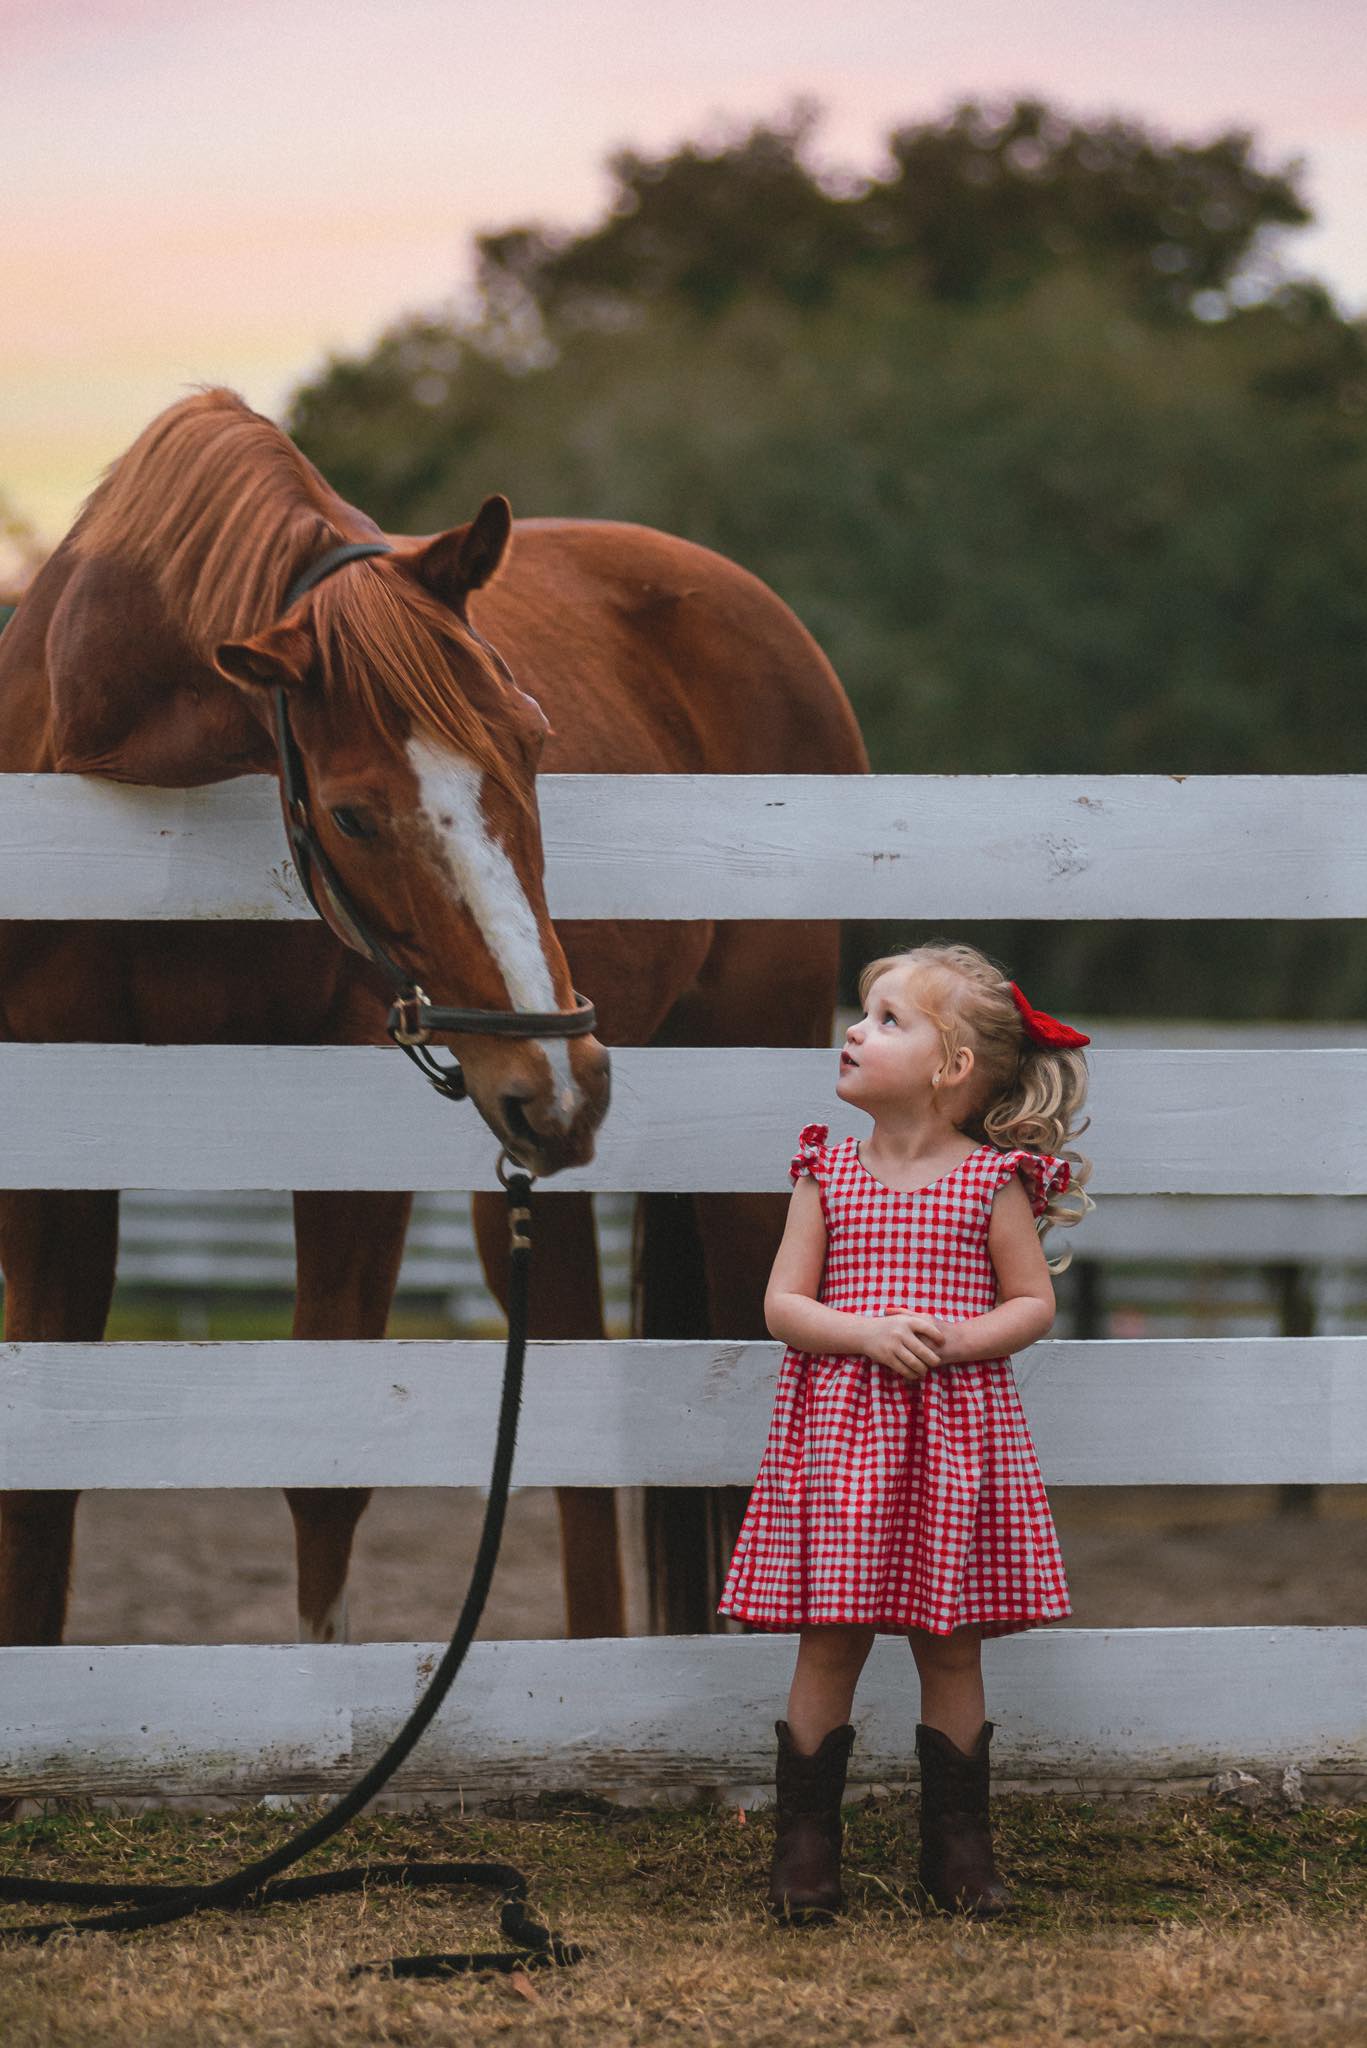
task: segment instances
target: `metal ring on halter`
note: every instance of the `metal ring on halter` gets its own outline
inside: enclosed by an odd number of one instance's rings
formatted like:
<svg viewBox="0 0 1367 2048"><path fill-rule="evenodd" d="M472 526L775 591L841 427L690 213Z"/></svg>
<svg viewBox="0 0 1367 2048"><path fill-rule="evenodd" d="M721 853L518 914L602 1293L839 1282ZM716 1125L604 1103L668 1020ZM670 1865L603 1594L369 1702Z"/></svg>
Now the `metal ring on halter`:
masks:
<svg viewBox="0 0 1367 2048"><path fill-rule="evenodd" d="M506 1191L509 1186L509 1178L505 1170L505 1160L514 1173L524 1176L530 1183L537 1177L524 1168L505 1147L500 1149L496 1163L495 1171L499 1182Z"/></svg>
<svg viewBox="0 0 1367 2048"><path fill-rule="evenodd" d="M423 1010L431 1009L430 999L419 985L415 984L395 999L391 1014L401 1021L390 1025L390 1035L399 1046L426 1046L430 1041L431 1031L419 1023L411 1029L409 1011L413 1012L413 1023Z"/></svg>

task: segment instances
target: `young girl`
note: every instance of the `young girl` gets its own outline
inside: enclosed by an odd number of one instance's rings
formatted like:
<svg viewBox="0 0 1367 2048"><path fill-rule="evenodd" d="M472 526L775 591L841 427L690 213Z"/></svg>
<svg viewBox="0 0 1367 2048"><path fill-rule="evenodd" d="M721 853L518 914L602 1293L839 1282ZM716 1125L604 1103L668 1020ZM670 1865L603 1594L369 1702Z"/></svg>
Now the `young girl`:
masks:
<svg viewBox="0 0 1367 2048"><path fill-rule="evenodd" d="M1092 1167L1079 1153L1060 1157L1086 1093L1085 1035L1034 1009L994 962L970 945L938 941L872 962L859 981L865 1015L846 1032L835 1093L873 1118L872 1135L828 1145L826 1125L807 1125L790 1169L795 1191L764 1304L769 1332L786 1342L768 1440L718 1610L764 1628L801 1631L787 1720L777 1721L777 1830L769 1904L782 1919L828 1918L840 1909L841 1801L854 1731L848 1720L859 1675L877 1633L907 1633L920 1675L921 1883L929 1904L989 1917L1012 1903L994 1867L988 1807L990 1740L980 1663L980 1640L1063 1618L1071 1612L1059 1545L1008 1355L1046 1335L1056 1314L1050 1272L1037 1229L1076 1222L1095 1205L1080 1190Z"/></svg>

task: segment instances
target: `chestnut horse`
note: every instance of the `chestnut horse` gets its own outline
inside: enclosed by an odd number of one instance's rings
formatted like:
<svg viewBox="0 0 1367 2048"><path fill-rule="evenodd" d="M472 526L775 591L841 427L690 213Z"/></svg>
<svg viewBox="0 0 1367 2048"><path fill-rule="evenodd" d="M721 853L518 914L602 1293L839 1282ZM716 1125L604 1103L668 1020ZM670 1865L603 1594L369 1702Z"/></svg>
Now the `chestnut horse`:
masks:
<svg viewBox="0 0 1367 2048"><path fill-rule="evenodd" d="M605 1044L829 1044L836 988L838 931L834 924L549 922L543 892L535 772L862 772L868 765L848 703L830 666L793 614L751 574L700 547L648 529L607 522L520 520L503 574L512 520L496 497L466 526L349 562L285 609L292 583L333 548L387 538L334 491L277 427L218 389L171 406L110 469L0 636L0 771L85 773L172 788L277 771L273 698L283 688L323 853L387 954L441 1005L570 1012L581 989L598 1008L600 1039L459 1039L471 1100L497 1138L540 1175L590 1159L608 1088ZM381 1044L391 990L370 964L321 923L12 923L0 926L0 1039L67 1042ZM647 1335L763 1336L762 1292L783 1219L783 1196L643 1197L638 1208L638 1327ZM116 1192L0 1192L0 1248L10 1340L93 1340L102 1337L115 1278ZM410 1198L388 1193L295 1193L297 1261L296 1337L360 1339L383 1335L402 1251ZM54 1643L64 1627L76 1493L8 1493L0 1533L0 1642ZM664 1488L648 1514L657 1613L669 1627L705 1629L740 1498ZM530 1334L594 1338L604 1331L589 1197L537 1193ZM287 1494L295 1525L300 1636L317 1642L344 1638L346 1571L366 1489L295 1489ZM607 1489L563 1489L559 1498L568 1630L576 1635L621 1634L624 1608L614 1495ZM474 1223L490 1284L502 1298L507 1270L499 1197L477 1196Z"/></svg>

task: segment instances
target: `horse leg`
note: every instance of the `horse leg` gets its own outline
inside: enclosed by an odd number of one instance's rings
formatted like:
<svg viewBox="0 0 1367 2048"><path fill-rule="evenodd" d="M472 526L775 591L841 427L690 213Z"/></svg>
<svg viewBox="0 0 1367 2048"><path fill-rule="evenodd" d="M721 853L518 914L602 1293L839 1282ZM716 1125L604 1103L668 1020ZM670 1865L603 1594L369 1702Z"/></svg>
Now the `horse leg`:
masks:
<svg viewBox="0 0 1367 2048"><path fill-rule="evenodd" d="M717 1574L717 1555L725 1540L725 1527L718 1524L719 1490L692 1486L646 1487L644 1506L645 1563L650 1623L655 1631L702 1634L714 1626L715 1602L707 1597ZM710 1334L703 1246L698 1230L694 1196L680 1193L644 1193L636 1199L632 1247L632 1334L642 1338L706 1339Z"/></svg>
<svg viewBox="0 0 1367 2048"><path fill-rule="evenodd" d="M601 1339L604 1334L601 1289L591 1198L585 1194L532 1194L532 1253L528 1307L528 1333L532 1338ZM621 1636L625 1631L625 1602L615 1492L609 1487L556 1488L567 1634L571 1637ZM475 1235L488 1285L507 1313L509 1268L508 1231L504 1198L480 1193L471 1200Z"/></svg>
<svg viewBox="0 0 1367 2048"><path fill-rule="evenodd" d="M783 1195L648 1195L640 1199L635 1260L636 1329L640 1335L662 1338L764 1339L763 1299L789 1200ZM822 920L786 925L738 921L717 923L713 943L693 986L680 997L652 1042L664 1045L830 1045L839 967L839 926ZM675 1634L717 1630L716 1605L748 1497L747 1487L646 1488L644 1506L652 1626Z"/></svg>
<svg viewBox="0 0 1367 2048"><path fill-rule="evenodd" d="M6 1279L5 1334L9 1341L99 1341L103 1336L113 1289L118 1243L118 1194L114 1191L25 1191L0 1192L0 1262ZM77 1491L16 1490L0 1496L0 1644L47 1645L61 1641L69 1588Z"/></svg>
<svg viewBox="0 0 1367 2048"><path fill-rule="evenodd" d="M765 1288L784 1225L788 1199L765 1195L650 1195L640 1197L634 1261L638 1334L648 1337L762 1339L767 1335L763 1307ZM748 1499L747 1486L648 1488L646 1500L646 1560L652 1628L671 1633L702 1633L717 1628L716 1605Z"/></svg>
<svg viewBox="0 0 1367 2048"><path fill-rule="evenodd" d="M382 1338L399 1273L411 1201L409 1194L301 1191L294 1195L297 1281L293 1334L298 1339ZM346 1584L355 1529L372 1493L369 1488L296 1488L285 1490L295 1529L298 1582L298 1632L300 1641L321 1643L347 1640Z"/></svg>

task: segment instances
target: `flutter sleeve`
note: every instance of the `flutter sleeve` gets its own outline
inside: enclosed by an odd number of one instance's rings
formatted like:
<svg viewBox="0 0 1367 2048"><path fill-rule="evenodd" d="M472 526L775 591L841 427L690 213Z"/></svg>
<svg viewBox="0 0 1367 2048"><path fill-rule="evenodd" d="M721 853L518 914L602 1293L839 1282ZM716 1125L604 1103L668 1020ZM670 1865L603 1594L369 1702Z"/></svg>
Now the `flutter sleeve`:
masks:
<svg viewBox="0 0 1367 2048"><path fill-rule="evenodd" d="M821 1186L825 1168L825 1149L830 1127L824 1124L812 1123L803 1128L799 1135L797 1149L789 1167L790 1178L795 1185L801 1174L805 1172Z"/></svg>
<svg viewBox="0 0 1367 2048"><path fill-rule="evenodd" d="M1071 1181L1071 1162L1058 1156L1033 1152L1023 1148L1015 1148L1000 1155L993 1168L992 1193L1003 1185L1018 1169L1024 1181L1034 1217L1038 1220L1043 1214L1051 1197L1066 1190Z"/></svg>

